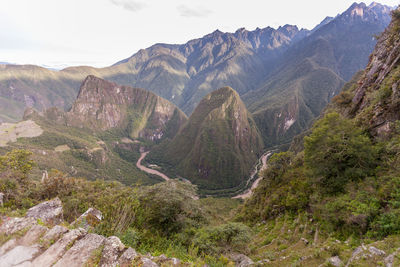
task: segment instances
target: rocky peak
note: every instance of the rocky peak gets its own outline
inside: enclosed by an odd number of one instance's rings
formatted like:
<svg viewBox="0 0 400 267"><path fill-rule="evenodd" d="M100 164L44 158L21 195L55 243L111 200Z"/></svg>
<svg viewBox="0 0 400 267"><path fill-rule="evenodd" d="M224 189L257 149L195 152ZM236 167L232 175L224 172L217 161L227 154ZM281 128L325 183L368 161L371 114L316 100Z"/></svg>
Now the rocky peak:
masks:
<svg viewBox="0 0 400 267"><path fill-rule="evenodd" d="M135 138L140 137L152 140L162 139L165 135L170 121L174 118L175 127L170 134L174 134L179 128L182 123L186 120L186 116L174 105L168 101L146 90L127 86L121 86L94 76L90 74L82 83L78 96L71 109L65 116L67 125L95 130L104 131L113 128L117 128L130 129L130 137ZM147 126L151 124L151 128Z"/></svg>

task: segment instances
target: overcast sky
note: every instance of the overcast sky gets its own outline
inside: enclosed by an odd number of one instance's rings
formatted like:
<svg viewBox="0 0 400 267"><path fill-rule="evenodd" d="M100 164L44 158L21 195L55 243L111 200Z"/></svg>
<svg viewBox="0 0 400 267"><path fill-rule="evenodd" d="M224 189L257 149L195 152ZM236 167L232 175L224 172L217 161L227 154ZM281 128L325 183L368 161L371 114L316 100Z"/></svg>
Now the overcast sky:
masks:
<svg viewBox="0 0 400 267"><path fill-rule="evenodd" d="M148 47L155 43L184 43L191 39L198 38L217 29L226 32L233 32L239 28L244 27L249 30L271 26L275 28L285 24L294 24L300 27L311 29L327 16L335 16L348 8L355 0L188 0L0 0L0 61L22 64L32 64L52 66L90 65L100 67L110 65L133 54L142 48ZM378 2L392 6L398 5L399 0L382 0ZM367 5L373 1L364 1Z"/></svg>

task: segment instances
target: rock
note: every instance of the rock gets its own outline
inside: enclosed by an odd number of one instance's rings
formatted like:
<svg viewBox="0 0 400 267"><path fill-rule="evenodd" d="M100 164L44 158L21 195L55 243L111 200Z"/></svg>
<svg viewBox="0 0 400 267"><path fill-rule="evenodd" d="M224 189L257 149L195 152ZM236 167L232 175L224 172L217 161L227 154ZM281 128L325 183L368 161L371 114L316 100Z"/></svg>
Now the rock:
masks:
<svg viewBox="0 0 400 267"><path fill-rule="evenodd" d="M90 258L92 258L95 251L97 249L104 243L105 237L95 234L87 234L85 237L77 241L64 255L53 267L66 267L64 266L73 267L80 267L85 265Z"/></svg>
<svg viewBox="0 0 400 267"><path fill-rule="evenodd" d="M368 249L369 252L373 255L383 256L387 254L383 251L376 248L372 246L371 245Z"/></svg>
<svg viewBox="0 0 400 267"><path fill-rule="evenodd" d="M9 240L0 247L0 256L4 254L8 251L17 246L18 244L16 239L14 238Z"/></svg>
<svg viewBox="0 0 400 267"><path fill-rule="evenodd" d="M41 219L43 222L54 225L61 223L63 220L63 210L61 200L57 197L55 199L41 203L31 208L27 211L26 217L31 217L37 219Z"/></svg>
<svg viewBox="0 0 400 267"><path fill-rule="evenodd" d="M230 257L233 261L235 261L237 267L245 267L253 265L254 263L250 258L243 254L231 254Z"/></svg>
<svg viewBox="0 0 400 267"><path fill-rule="evenodd" d="M48 248L44 253L39 256L32 262L34 267L49 266L50 266L61 258L67 250L70 245L77 239L85 235L86 231L83 229L75 229L70 231L63 236L55 243Z"/></svg>
<svg viewBox="0 0 400 267"><path fill-rule="evenodd" d="M4 202L4 193L0 192L0 204L3 208Z"/></svg>
<svg viewBox="0 0 400 267"><path fill-rule="evenodd" d="M384 259L385 267L393 267L394 260L396 255L400 252L400 248L397 249L397 250L388 256Z"/></svg>
<svg viewBox="0 0 400 267"><path fill-rule="evenodd" d="M98 210L93 208L89 208L86 212L82 214L79 218L75 220L72 224L78 227L85 228L83 229L88 230L92 227L96 226L102 219L102 215L101 211Z"/></svg>
<svg viewBox="0 0 400 267"><path fill-rule="evenodd" d="M104 267L113 267L118 265L118 258L120 254L121 254L125 247L122 243L118 237L112 236L106 239L99 266Z"/></svg>
<svg viewBox="0 0 400 267"><path fill-rule="evenodd" d="M32 260L40 251L40 249L38 245L34 245L36 246L17 246L5 254L0 257L0 267L6 267L13 266Z"/></svg>
<svg viewBox="0 0 400 267"><path fill-rule="evenodd" d="M137 266L146 267L159 267L159 265L154 262L150 259L146 257L143 257L141 258L137 261L135 261L135 264L137 264Z"/></svg>
<svg viewBox="0 0 400 267"><path fill-rule="evenodd" d="M15 233L17 232L33 226L33 225L37 224L37 221L33 218L13 218L7 217L3 222L0 227L0 233L5 233L6 235L10 235Z"/></svg>
<svg viewBox="0 0 400 267"><path fill-rule="evenodd" d="M306 246L307 244L308 246L309 242L307 239L304 238L301 238L301 242L302 240Z"/></svg>
<svg viewBox="0 0 400 267"><path fill-rule="evenodd" d="M48 242L50 244L54 243L54 241L58 240L64 233L68 232L68 229L66 227L58 225L56 225L45 234L42 238L42 239L44 242Z"/></svg>
<svg viewBox="0 0 400 267"><path fill-rule="evenodd" d="M122 267L128 266L132 266L132 262L138 255L136 251L132 248L128 248L121 256L118 261L118 265Z"/></svg>
<svg viewBox="0 0 400 267"><path fill-rule="evenodd" d="M37 242L42 235L48 230L48 228L40 225L35 225L30 228L30 229L19 241L18 239L18 243L23 246L30 246Z"/></svg>
<svg viewBox="0 0 400 267"><path fill-rule="evenodd" d="M339 257L337 256L335 256L330 258L329 257L328 262L331 264L336 267L339 267L343 265L343 263Z"/></svg>

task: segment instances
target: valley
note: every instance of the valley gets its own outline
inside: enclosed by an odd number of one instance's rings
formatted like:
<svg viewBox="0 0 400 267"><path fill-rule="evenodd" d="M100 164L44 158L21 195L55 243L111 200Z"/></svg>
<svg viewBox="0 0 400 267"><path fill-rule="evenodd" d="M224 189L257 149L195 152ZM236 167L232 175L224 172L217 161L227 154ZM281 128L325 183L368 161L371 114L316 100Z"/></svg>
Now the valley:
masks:
<svg viewBox="0 0 400 267"><path fill-rule="evenodd" d="M327 17L311 30L289 25L223 32L219 30L181 44L157 43L107 67L75 66L56 71L33 65L0 64L0 266L92 266L113 267L122 266L175 267L342 266L400 266L400 8L375 3L355 3L334 17ZM150 4L134 8L118 2L123 12L146 12ZM193 11L193 20L206 18Z"/></svg>

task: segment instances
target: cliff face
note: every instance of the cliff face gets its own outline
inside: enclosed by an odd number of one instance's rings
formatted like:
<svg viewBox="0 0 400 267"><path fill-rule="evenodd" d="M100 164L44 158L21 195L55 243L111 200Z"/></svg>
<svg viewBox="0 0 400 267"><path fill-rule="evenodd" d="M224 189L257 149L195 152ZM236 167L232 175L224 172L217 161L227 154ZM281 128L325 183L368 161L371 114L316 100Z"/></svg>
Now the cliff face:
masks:
<svg viewBox="0 0 400 267"><path fill-rule="evenodd" d="M118 85L93 76L88 76L82 84L77 98L70 111L65 114L66 123L71 126L91 129L97 131L105 131L114 128L119 128L125 130L131 138L143 138L155 141L167 136L172 138L180 127L186 120L186 116L174 105L168 101L148 91L141 89Z"/></svg>
<svg viewBox="0 0 400 267"><path fill-rule="evenodd" d="M378 40L377 46L372 54L368 65L363 76L353 90L354 95L351 101L351 107L348 111L351 116L355 116L373 135L380 137L386 136L395 130L395 122L400 119L400 94L399 90L400 82L400 71L399 67L400 61L400 37L399 33L400 27L400 8L393 12L393 19L390 25L381 35Z"/></svg>
<svg viewBox="0 0 400 267"><path fill-rule="evenodd" d="M252 117L236 92L227 86L209 94L202 100L181 130L169 144L161 146L150 153L150 157L160 162L164 162L175 167L178 174L190 180L204 190L233 188L241 185L246 179L250 169L257 159L257 155L262 151L263 145L261 137Z"/></svg>

